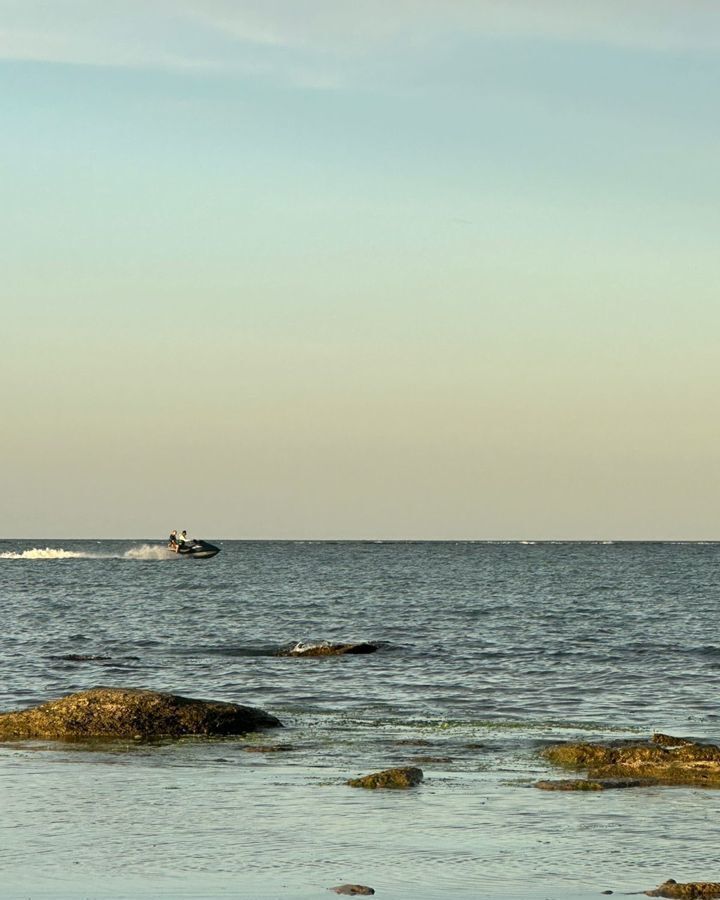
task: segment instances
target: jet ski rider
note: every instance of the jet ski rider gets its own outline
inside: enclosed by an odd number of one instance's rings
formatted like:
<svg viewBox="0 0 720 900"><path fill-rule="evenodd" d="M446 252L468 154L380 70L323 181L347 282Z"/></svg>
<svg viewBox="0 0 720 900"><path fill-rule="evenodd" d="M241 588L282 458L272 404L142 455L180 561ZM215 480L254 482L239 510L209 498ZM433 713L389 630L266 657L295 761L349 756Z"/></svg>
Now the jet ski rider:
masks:
<svg viewBox="0 0 720 900"><path fill-rule="evenodd" d="M173 529L169 536L168 544L169 548L174 550L177 548L178 542L177 534L177 530Z"/></svg>

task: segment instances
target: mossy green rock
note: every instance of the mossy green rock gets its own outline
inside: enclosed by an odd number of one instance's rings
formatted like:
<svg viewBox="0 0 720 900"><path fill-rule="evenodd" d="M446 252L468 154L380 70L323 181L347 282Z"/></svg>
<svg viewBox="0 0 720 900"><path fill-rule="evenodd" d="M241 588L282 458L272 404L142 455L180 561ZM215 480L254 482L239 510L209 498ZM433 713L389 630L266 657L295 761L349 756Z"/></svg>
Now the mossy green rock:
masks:
<svg viewBox="0 0 720 900"><path fill-rule="evenodd" d="M389 769L357 778L348 780L347 784L351 786L369 789L405 789L413 787L421 783L424 777L421 768L409 766Z"/></svg>
<svg viewBox="0 0 720 900"><path fill-rule="evenodd" d="M710 900L710 898L720 898L720 883L712 882L700 882L678 883L674 879L670 879L657 888L645 892L646 896L669 898L681 898L681 900Z"/></svg>
<svg viewBox="0 0 720 900"><path fill-rule="evenodd" d="M27 710L0 714L0 740L33 739L124 738L148 739L166 737L226 735L243 734L265 728L278 727L282 724L278 719L262 710L233 703L189 698L171 694L131 688L108 688L101 687L64 697Z"/></svg>
<svg viewBox="0 0 720 900"><path fill-rule="evenodd" d="M720 788L720 747L712 744L702 744L666 735L655 735L648 741L617 742L606 744L577 743L552 746L543 751L543 755L553 763L566 767L586 769L591 779L617 778L638 778L648 782L664 784L689 784Z"/></svg>

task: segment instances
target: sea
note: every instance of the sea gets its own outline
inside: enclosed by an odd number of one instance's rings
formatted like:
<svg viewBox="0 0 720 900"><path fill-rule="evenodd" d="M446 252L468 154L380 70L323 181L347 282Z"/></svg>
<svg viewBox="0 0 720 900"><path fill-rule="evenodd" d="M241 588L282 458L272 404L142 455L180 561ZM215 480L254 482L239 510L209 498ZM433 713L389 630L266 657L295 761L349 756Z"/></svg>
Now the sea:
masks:
<svg viewBox="0 0 720 900"><path fill-rule="evenodd" d="M553 742L647 737L655 731L720 743L720 543L223 541L208 537L222 552L210 561L178 558L157 541L0 540L1 654L0 711L15 711L94 686L137 687L258 706L280 718L284 728L236 738L72 743L29 741L0 744L0 898L247 898L297 900L335 896L327 890L347 882L371 886L379 900L463 898L578 900L651 889L667 879L720 881L720 792L692 787L650 787L595 793L544 792L533 787L538 779L562 777L539 753ZM420 766L424 782L408 791L368 791L347 786L347 779L398 765ZM377 653L313 658L278 656L296 643L376 642Z"/></svg>

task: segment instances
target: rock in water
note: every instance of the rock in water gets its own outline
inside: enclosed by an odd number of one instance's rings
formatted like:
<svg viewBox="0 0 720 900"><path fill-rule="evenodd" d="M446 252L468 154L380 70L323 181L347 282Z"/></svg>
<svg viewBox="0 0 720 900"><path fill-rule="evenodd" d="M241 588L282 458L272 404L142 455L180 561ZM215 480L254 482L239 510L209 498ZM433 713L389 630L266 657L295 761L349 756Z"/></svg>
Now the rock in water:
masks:
<svg viewBox="0 0 720 900"><path fill-rule="evenodd" d="M369 642L349 643L338 643L326 642L305 644L300 642L291 648L277 652L276 656L309 657L319 657L343 655L364 654L372 653L378 651L378 645Z"/></svg>
<svg viewBox="0 0 720 900"><path fill-rule="evenodd" d="M370 789L406 789L420 784L424 777L421 769L416 767L401 767L390 769L346 781L349 786Z"/></svg>
<svg viewBox="0 0 720 900"><path fill-rule="evenodd" d="M720 747L712 744L703 744L659 734L648 741L625 741L606 744L572 743L552 746L545 749L543 755L556 764L572 768L586 769L591 779L637 778L660 784L692 784L720 788Z"/></svg>
<svg viewBox="0 0 720 900"><path fill-rule="evenodd" d="M711 898L720 898L720 883L708 882L701 882L679 883L673 879L669 879L656 889L645 891L646 896L669 898L680 898L680 900L711 900Z"/></svg>
<svg viewBox="0 0 720 900"><path fill-rule="evenodd" d="M651 742L659 746L670 747L675 747L683 745L688 745L694 743L693 741L687 738L677 737L662 733L654 733L651 738Z"/></svg>
<svg viewBox="0 0 720 900"><path fill-rule="evenodd" d="M361 885L351 884L345 884L329 889L338 894L351 895L374 895L375 892L373 888Z"/></svg>
<svg viewBox="0 0 720 900"><path fill-rule="evenodd" d="M254 745L244 746L243 748L244 752L253 753L267 754L289 752L296 750L293 744L273 744L271 745Z"/></svg>
<svg viewBox="0 0 720 900"><path fill-rule="evenodd" d="M602 791L612 789L619 789L642 786L646 784L642 779L606 779L600 780L570 779L568 780L542 780L535 783L533 787L548 791Z"/></svg>
<svg viewBox="0 0 720 900"><path fill-rule="evenodd" d="M131 688L106 688L100 687L61 698L27 710L0 714L0 739L144 738L177 737L185 735L235 735L283 725L278 719L262 710L228 702L194 699L171 694Z"/></svg>

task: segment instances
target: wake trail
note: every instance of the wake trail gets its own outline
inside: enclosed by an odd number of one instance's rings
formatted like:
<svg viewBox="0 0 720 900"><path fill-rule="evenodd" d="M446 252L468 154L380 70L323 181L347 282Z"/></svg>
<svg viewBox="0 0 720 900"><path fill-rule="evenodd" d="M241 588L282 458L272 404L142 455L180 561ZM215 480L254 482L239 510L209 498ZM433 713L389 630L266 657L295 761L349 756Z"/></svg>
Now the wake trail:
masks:
<svg viewBox="0 0 720 900"><path fill-rule="evenodd" d="M61 548L33 548L18 552L14 551L8 551L0 553L0 559L11 560L56 560L79 559L121 559L147 561L176 559L177 555L162 545L155 545L145 544L140 546L131 548L123 553L118 554L68 550Z"/></svg>
<svg viewBox="0 0 720 900"><path fill-rule="evenodd" d="M156 545L144 544L138 547L132 548L125 552L120 558L136 560L166 560L178 558L178 555L163 545Z"/></svg>
<svg viewBox="0 0 720 900"><path fill-rule="evenodd" d="M93 558L99 555L75 551L47 547L45 548L34 548L19 552L12 552L12 551L0 553L0 559L6 559L28 560L49 559L62 559Z"/></svg>

